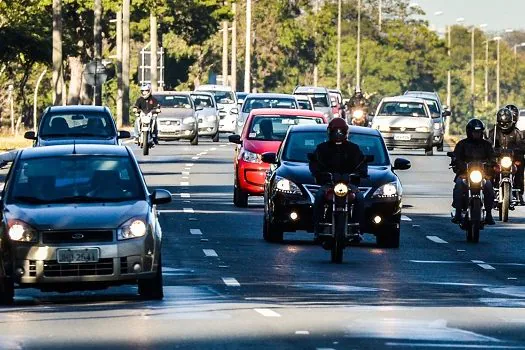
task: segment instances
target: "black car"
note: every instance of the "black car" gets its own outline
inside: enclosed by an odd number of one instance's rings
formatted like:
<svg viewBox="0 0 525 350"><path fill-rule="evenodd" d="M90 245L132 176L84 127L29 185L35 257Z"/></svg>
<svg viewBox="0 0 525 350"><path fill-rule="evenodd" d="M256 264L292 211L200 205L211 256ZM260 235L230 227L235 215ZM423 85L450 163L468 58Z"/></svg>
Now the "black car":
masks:
<svg viewBox="0 0 525 350"><path fill-rule="evenodd" d="M128 131L118 131L111 113L107 107L86 105L72 105L70 106L55 106L46 108L41 118L37 135L32 131L25 132L24 138L34 140L34 146L41 146L60 145L76 143L89 144L98 144L119 145L121 139L132 137Z"/></svg>
<svg viewBox="0 0 525 350"><path fill-rule="evenodd" d="M263 235L267 241L282 241L283 232L302 230L313 232L313 206L315 195L320 186L316 184L308 165L308 154L314 152L316 146L326 140L327 125L291 126L277 154L264 154L262 159L274 163L266 178L264 198L265 205ZM410 161L403 159L396 159L392 167L386 147L379 131L362 127L350 127L350 140L359 145L365 156L373 156L373 161L369 162L368 178L362 178L359 187L364 196L364 216L360 222L361 232L375 234L379 245L385 247L399 247L402 188L400 181L393 170L410 169Z"/></svg>
<svg viewBox="0 0 525 350"><path fill-rule="evenodd" d="M162 231L158 221L156 205L171 202L171 192L158 189L149 193L135 157L129 148L121 146L93 145L80 145L76 144L23 149L17 153L6 179L0 203L1 213L0 248L0 303L12 303L15 288L38 288L44 291L64 291L105 288L112 285L129 284L138 284L140 296L149 299L159 299L163 298L161 254Z"/></svg>

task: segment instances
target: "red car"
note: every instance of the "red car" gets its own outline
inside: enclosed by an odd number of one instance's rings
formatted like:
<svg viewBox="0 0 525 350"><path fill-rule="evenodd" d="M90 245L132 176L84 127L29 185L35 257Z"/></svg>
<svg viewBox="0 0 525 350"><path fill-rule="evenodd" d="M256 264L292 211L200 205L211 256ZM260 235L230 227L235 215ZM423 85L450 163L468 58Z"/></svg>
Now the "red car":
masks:
<svg viewBox="0 0 525 350"><path fill-rule="evenodd" d="M261 155L266 152L277 152L287 133L289 127L293 125L316 124L326 124L327 120L323 113L314 111L297 109L256 109L251 112L247 119L241 135L231 135L228 140L239 145L235 150L234 165L234 205L238 207L248 207L248 196L262 196L264 192L264 185L266 173L270 166L261 161Z"/></svg>

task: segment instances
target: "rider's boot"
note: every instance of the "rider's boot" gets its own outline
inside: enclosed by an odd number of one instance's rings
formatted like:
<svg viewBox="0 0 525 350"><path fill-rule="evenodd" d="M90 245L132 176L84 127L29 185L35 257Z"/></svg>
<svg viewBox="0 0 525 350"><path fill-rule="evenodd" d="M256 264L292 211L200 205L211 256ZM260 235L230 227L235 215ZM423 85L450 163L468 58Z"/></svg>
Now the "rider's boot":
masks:
<svg viewBox="0 0 525 350"><path fill-rule="evenodd" d="M519 206L520 205L522 206L525 205L525 201L523 197L523 193L520 191L518 195Z"/></svg>
<svg viewBox="0 0 525 350"><path fill-rule="evenodd" d="M487 210L485 218L485 224L488 225L495 225L495 222L492 215L492 210Z"/></svg>
<svg viewBox="0 0 525 350"><path fill-rule="evenodd" d="M452 223L456 224L460 224L462 221L463 220L462 215L462 211L457 209L456 208L455 213L454 217L451 220Z"/></svg>

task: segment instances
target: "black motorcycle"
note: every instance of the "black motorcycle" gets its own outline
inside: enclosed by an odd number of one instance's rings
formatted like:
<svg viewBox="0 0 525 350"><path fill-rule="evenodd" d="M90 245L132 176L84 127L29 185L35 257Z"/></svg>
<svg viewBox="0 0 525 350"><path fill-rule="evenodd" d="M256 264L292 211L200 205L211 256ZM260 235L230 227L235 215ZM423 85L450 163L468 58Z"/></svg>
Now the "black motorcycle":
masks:
<svg viewBox="0 0 525 350"><path fill-rule="evenodd" d="M517 171L517 168L513 161L514 157L513 151L508 149L503 149L498 152L498 163L495 169L496 171L496 175L493 182L499 184L499 186L495 186L496 202L495 204L499 211L499 221L508 222L509 210L514 210L514 208L518 203L519 190L514 188L514 178Z"/></svg>

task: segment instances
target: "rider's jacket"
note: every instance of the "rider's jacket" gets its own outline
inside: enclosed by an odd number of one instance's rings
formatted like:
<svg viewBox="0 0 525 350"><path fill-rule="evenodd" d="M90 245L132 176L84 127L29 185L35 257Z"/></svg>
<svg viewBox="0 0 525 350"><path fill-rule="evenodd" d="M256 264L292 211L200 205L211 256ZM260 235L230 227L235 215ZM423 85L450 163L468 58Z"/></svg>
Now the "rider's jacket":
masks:
<svg viewBox="0 0 525 350"><path fill-rule="evenodd" d="M349 174L354 173L357 171L366 171L366 165L365 158L359 147L354 143L346 141L338 145L333 142L327 141L318 145L310 160L309 166L312 173L320 185L326 184L327 180L318 175L325 173L330 173Z"/></svg>
<svg viewBox="0 0 525 350"><path fill-rule="evenodd" d="M493 163L495 158L494 150L491 143L482 139L478 140L466 138L457 143L454 152L455 157L456 175L465 175L467 168L467 163L472 162L480 162Z"/></svg>
<svg viewBox="0 0 525 350"><path fill-rule="evenodd" d="M490 130L487 141L494 145L495 150L502 149L508 149L513 150L517 155L521 154L522 156L525 151L525 141L521 133L518 129L515 127L508 131L504 131L500 128L494 128Z"/></svg>
<svg viewBox="0 0 525 350"><path fill-rule="evenodd" d="M136 107L140 110L146 114L147 114L158 107L159 107L159 104L156 98L151 95L149 97L145 98L141 96L136 100L135 107Z"/></svg>

